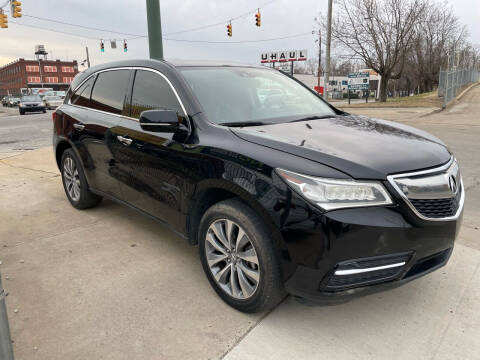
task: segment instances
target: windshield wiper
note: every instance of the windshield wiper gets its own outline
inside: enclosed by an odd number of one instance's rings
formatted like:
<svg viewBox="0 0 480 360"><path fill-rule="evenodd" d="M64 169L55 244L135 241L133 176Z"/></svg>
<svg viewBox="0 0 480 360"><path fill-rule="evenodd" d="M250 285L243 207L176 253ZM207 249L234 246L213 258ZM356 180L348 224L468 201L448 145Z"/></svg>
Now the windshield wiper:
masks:
<svg viewBox="0 0 480 360"><path fill-rule="evenodd" d="M222 123L217 124L219 125L231 127L241 127L254 126L269 125L268 123L258 122L226 122Z"/></svg>
<svg viewBox="0 0 480 360"><path fill-rule="evenodd" d="M324 119L337 117L334 115L327 115L319 116L313 115L315 116L303 117L305 118L296 119L288 122L291 122L289 123L298 122L311 120Z"/></svg>

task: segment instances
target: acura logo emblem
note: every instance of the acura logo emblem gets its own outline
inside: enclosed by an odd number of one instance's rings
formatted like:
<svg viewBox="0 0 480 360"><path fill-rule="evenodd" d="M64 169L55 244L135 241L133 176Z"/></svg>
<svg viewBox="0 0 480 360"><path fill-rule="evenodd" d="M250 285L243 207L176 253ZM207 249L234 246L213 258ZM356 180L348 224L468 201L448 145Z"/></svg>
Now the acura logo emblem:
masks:
<svg viewBox="0 0 480 360"><path fill-rule="evenodd" d="M456 179L454 175L450 175L449 178L449 187L452 193L455 194L457 193L458 189L458 187Z"/></svg>

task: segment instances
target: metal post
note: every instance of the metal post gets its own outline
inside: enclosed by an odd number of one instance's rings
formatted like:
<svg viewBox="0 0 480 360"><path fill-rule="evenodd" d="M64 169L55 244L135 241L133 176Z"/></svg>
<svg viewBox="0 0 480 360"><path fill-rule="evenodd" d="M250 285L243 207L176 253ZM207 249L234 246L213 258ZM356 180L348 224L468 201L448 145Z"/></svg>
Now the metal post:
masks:
<svg viewBox="0 0 480 360"><path fill-rule="evenodd" d="M1 278L1 273L0 276L0 359L5 360L12 360L14 359L11 339L5 302L5 293L2 285Z"/></svg>
<svg viewBox="0 0 480 360"><path fill-rule="evenodd" d="M290 69L291 75L293 78L294 72L294 63L293 61L289 62L291 63L291 67Z"/></svg>
<svg viewBox="0 0 480 360"><path fill-rule="evenodd" d="M162 34L161 23L160 4L160 0L146 0L147 14L148 31L149 45L150 58L159 60L163 60L163 49Z"/></svg>
<svg viewBox="0 0 480 360"><path fill-rule="evenodd" d="M88 46L86 46L86 57L88 68L90 68L91 64L90 65L89 52Z"/></svg>
<svg viewBox="0 0 480 360"><path fill-rule="evenodd" d="M321 80L321 31L319 30L319 54L318 71L318 85L317 83L318 88L318 92L320 92Z"/></svg>
<svg viewBox="0 0 480 360"><path fill-rule="evenodd" d="M350 89L348 88L347 87L348 91L348 104L350 104Z"/></svg>
<svg viewBox="0 0 480 360"><path fill-rule="evenodd" d="M41 88L43 88L44 87L42 77L41 65L41 61L39 57L38 59L39 67L39 71L41 84Z"/></svg>
<svg viewBox="0 0 480 360"><path fill-rule="evenodd" d="M328 87L329 79L331 68L331 61L330 57L331 45L331 38L332 16L332 0L328 0L328 7L327 30L327 34L326 57L326 71L325 75L324 90L325 98L328 102Z"/></svg>

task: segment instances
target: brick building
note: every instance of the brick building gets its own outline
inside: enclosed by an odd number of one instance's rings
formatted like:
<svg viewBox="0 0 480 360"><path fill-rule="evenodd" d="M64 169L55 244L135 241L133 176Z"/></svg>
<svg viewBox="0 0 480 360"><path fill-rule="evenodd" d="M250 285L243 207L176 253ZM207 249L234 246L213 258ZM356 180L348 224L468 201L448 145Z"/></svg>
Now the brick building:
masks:
<svg viewBox="0 0 480 360"><path fill-rule="evenodd" d="M21 95L21 89L30 88L51 88L56 91L67 90L74 77L78 72L78 65L77 61L73 61L69 62L57 60L26 60L22 58L0 68L0 97L9 94L14 95Z"/></svg>

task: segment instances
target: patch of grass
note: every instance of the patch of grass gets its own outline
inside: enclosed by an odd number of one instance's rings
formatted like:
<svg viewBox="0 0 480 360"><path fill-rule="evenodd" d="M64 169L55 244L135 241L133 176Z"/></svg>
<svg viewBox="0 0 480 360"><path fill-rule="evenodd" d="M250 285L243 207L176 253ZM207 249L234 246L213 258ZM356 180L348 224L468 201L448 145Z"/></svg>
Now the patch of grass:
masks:
<svg viewBox="0 0 480 360"><path fill-rule="evenodd" d="M404 97L388 98L386 102L378 102L380 101L365 103L357 103L348 105L343 105L340 107L345 108L378 107L392 107L390 108L399 107L421 107L438 108L442 107L443 102L443 98L438 97L437 91L432 91L434 92L425 93L417 95Z"/></svg>

